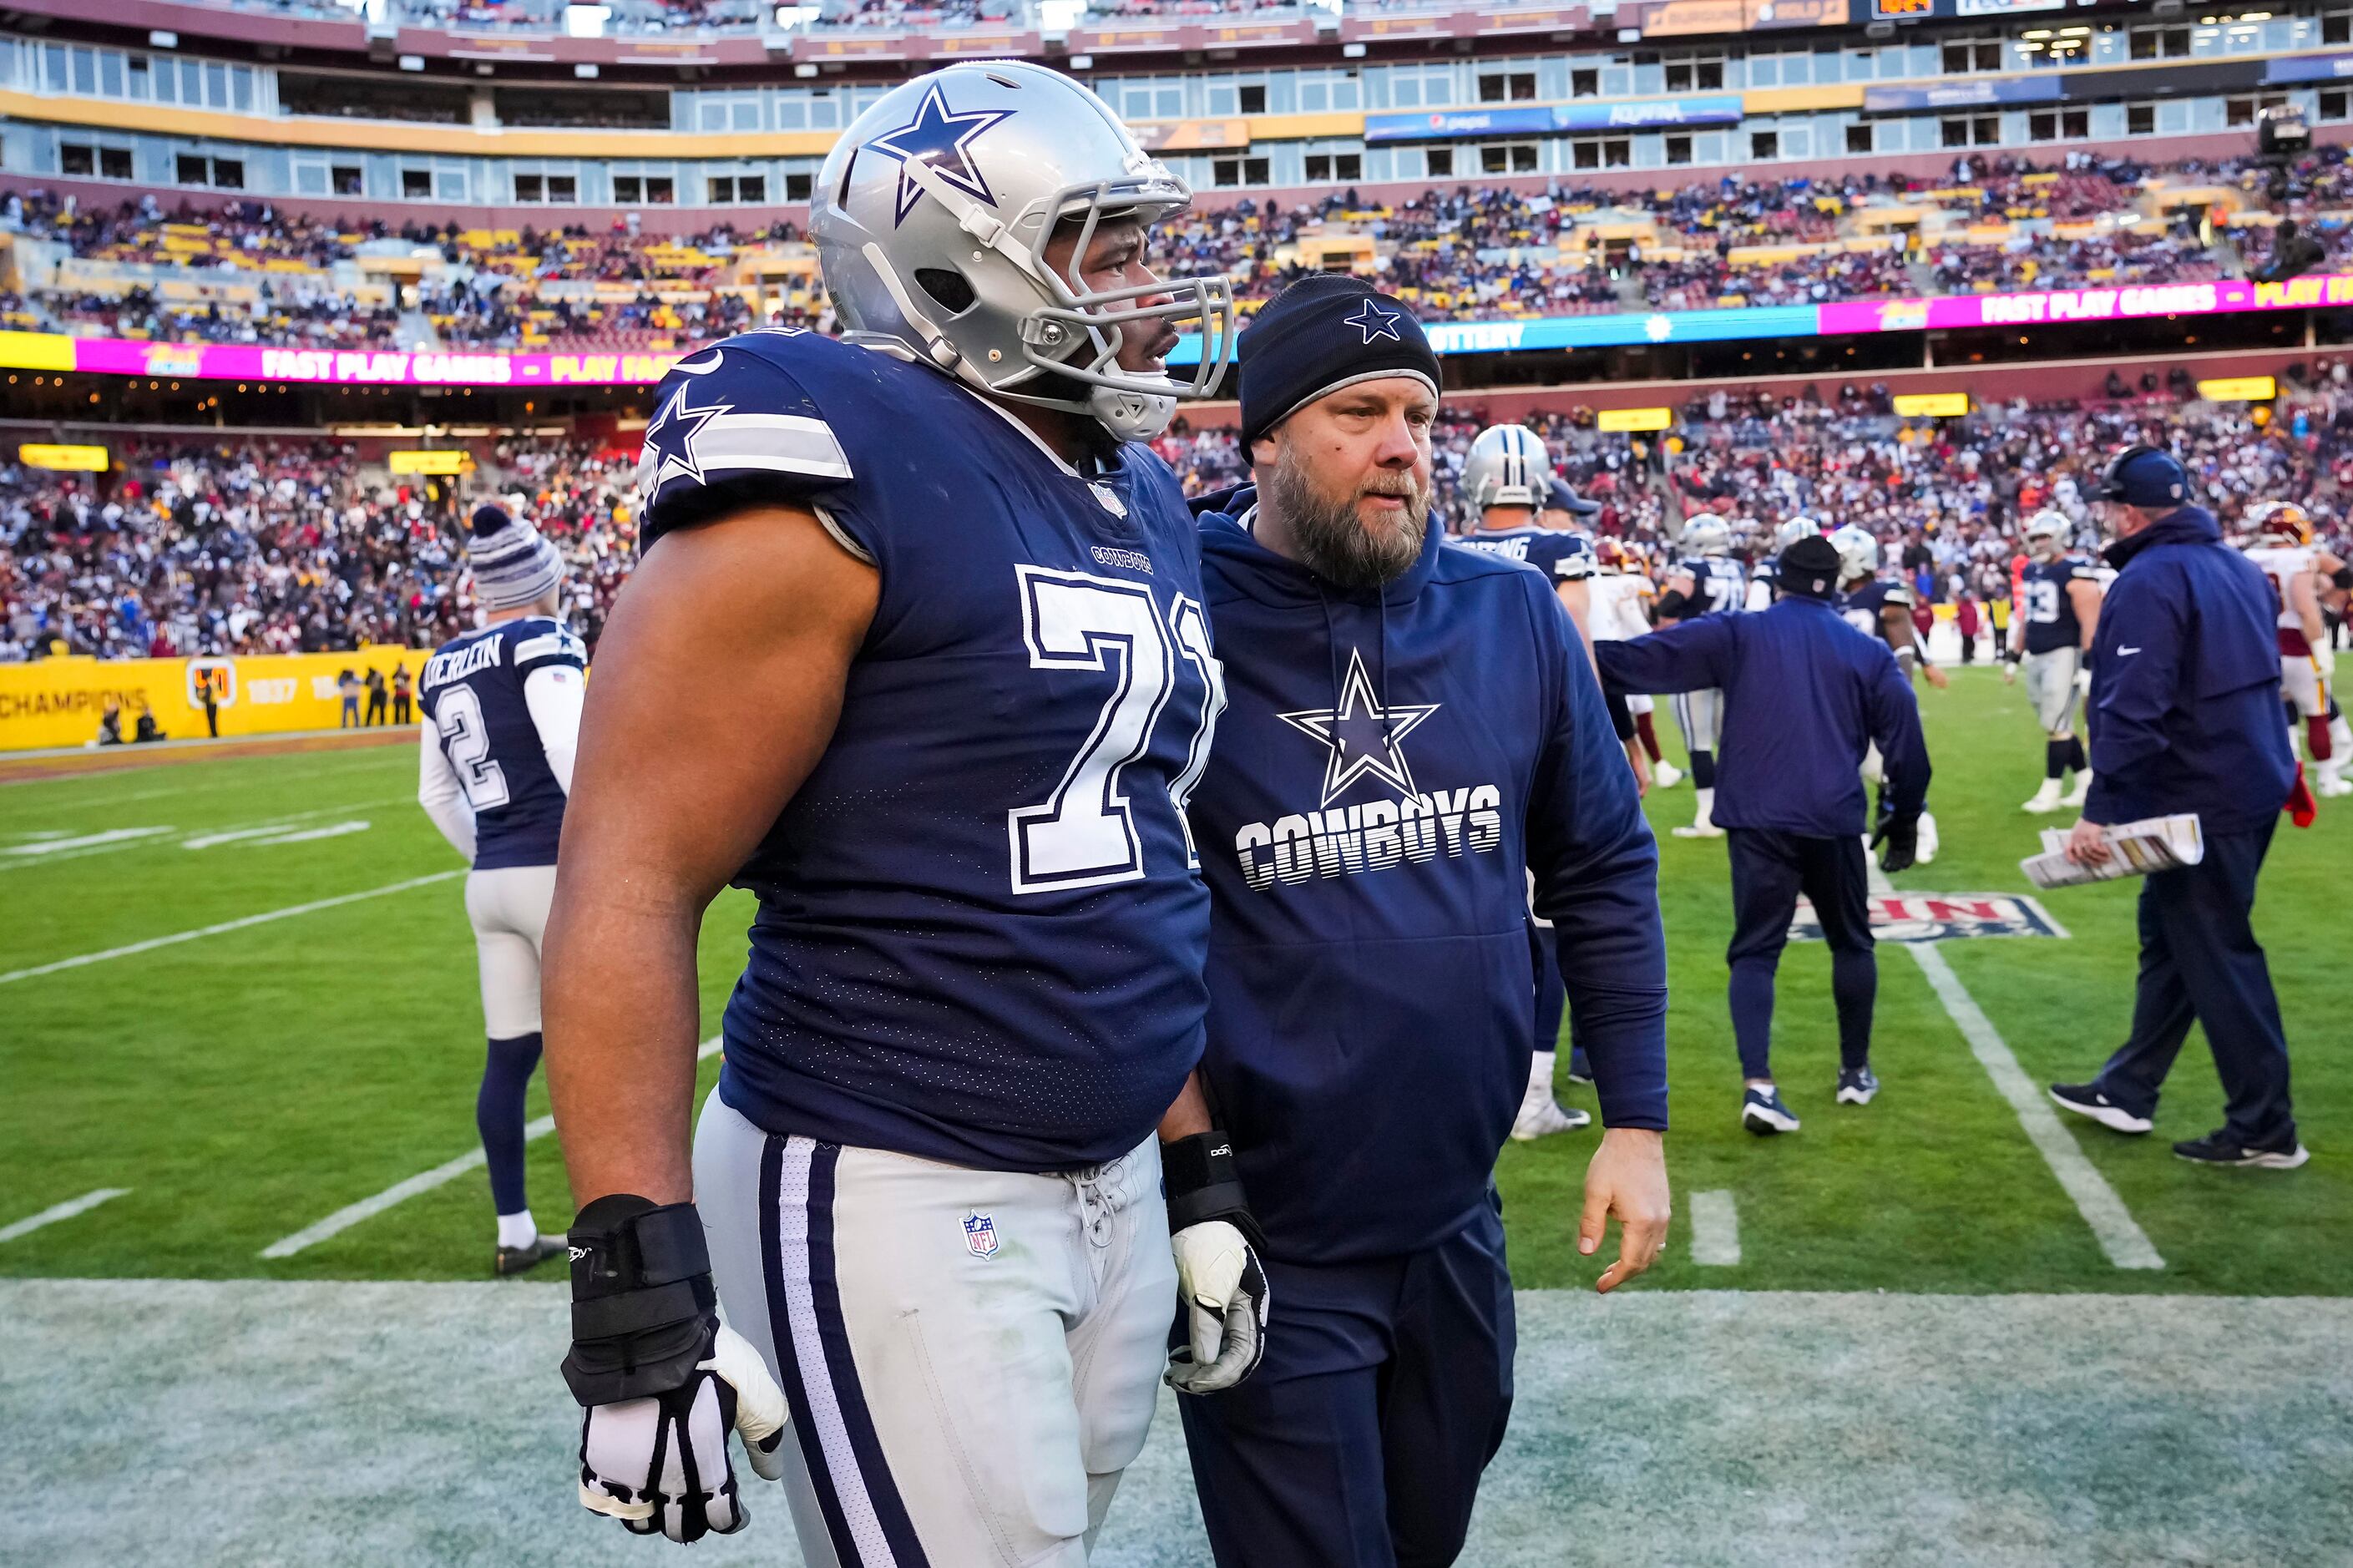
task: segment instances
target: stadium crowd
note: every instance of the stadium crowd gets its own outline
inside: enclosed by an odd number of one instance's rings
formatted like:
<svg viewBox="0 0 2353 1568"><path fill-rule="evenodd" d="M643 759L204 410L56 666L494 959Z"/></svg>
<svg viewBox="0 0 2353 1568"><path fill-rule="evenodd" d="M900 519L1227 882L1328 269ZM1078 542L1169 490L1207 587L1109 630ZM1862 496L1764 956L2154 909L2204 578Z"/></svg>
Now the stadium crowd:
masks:
<svg viewBox="0 0 2353 1568"><path fill-rule="evenodd" d="M2012 156L1964 156L1939 180L1872 173L1698 181L1668 189L1628 193L1559 182L1542 193L1457 185L1385 207L1342 190L1297 205L1249 196L1200 208L1156 237L1166 268L1225 271L1244 300L1268 300L1308 267L1341 265L1366 270L1431 321L1796 303L1963 291L2192 281L2243 273L2267 259L2271 238L2258 232L2210 244L2179 222L2159 233L2156 188L2192 182L2256 184L2264 172L2252 163L2150 164L2073 153L2053 168ZM808 262L792 222L722 223L686 237L650 236L628 214L595 226L480 230L369 217L315 220L252 198L167 211L152 194L109 208L38 192L0 196L0 229L62 241L77 258L202 282L250 285L236 303L159 298L158 274L141 271L119 294L81 285L30 294L22 309L55 325L142 337L299 346L672 347L765 323L737 262L746 251L777 247ZM2292 208L2332 264L2353 255L2345 219L2353 199L2342 148L2325 148L2304 163ZM408 295L407 327L381 279L340 293L330 273L385 256L428 263ZM765 324L831 324L820 300L769 307ZM2000 242L1945 237L1992 220L2012 226Z"/></svg>
<svg viewBox="0 0 2353 1568"><path fill-rule="evenodd" d="M1767 552L1774 525L1791 515L1869 527L1909 570L1927 573L1928 597L2002 596L2019 522L2045 505L2088 522L2087 468L2136 438L2170 446L2228 525L2263 499L2300 498L2346 550L2344 494L2353 493L2353 383L2343 362L2321 362L2302 390L2263 424L2240 408L2182 403L2164 385L2084 406L1994 406L1958 421L1901 420L1883 386L1741 399L1718 391L1694 397L1670 431L1650 436L1601 435L1585 409L1532 417L1566 479L1601 508L1591 527L1662 562L1680 518L1704 509L1726 516L1745 553ZM472 622L457 542L459 498L374 468L347 442L191 437L180 441L146 440L121 450L117 473L101 479L0 466L0 661L41 657L57 648L110 658L337 649L375 642L431 647ZM634 452L622 446L536 438L502 443L487 454L480 489L534 519L568 555L574 626L593 641L634 555ZM1196 494L1240 481L1247 468L1233 431L1179 421L1154 445ZM1436 434L1442 515L1456 528L1472 520L1453 483L1472 436L1491 419L1469 401L1444 408Z"/></svg>

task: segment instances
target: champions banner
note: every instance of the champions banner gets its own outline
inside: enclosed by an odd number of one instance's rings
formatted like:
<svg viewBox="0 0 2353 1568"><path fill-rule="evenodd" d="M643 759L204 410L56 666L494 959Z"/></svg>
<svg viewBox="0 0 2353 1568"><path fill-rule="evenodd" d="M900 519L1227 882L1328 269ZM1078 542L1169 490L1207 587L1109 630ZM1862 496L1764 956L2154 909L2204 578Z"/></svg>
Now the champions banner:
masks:
<svg viewBox="0 0 2353 1568"><path fill-rule="evenodd" d="M2084 322L2353 306L2353 274L2326 274L2261 284L2243 279L1861 300L1833 303L1428 323L1435 352L1451 354ZM654 384L688 352L572 354L263 348L247 345L175 344L26 332L0 332L0 369L112 374L164 379L343 384L522 387ZM1198 338L1188 335L1168 357L1172 364L1198 363Z"/></svg>
<svg viewBox="0 0 2353 1568"><path fill-rule="evenodd" d="M395 714L390 699L396 671L406 667L412 691L428 650L384 646L346 652L164 659L101 660L86 657L56 657L25 664L0 665L0 751L82 746L95 742L111 697L120 707L121 736L131 742L142 704L167 740L202 739L209 733L204 702L208 690L220 736L334 730L343 722L341 679L346 670L360 683L356 720L368 717L366 678L372 669L383 677L387 689L385 721Z"/></svg>

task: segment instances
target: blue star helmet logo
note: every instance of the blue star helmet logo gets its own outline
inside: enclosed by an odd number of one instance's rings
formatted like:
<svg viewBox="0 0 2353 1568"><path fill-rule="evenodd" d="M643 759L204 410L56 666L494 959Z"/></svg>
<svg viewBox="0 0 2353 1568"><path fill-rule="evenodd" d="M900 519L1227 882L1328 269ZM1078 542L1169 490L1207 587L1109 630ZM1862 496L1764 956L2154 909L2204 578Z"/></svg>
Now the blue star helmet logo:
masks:
<svg viewBox="0 0 2353 1568"><path fill-rule="evenodd" d="M1376 299L1366 295L1352 316L1344 319L1343 324L1356 327L1362 331L1362 346L1369 346L1379 337L1401 343L1401 336L1396 325L1402 312L1383 308Z"/></svg>
<svg viewBox="0 0 2353 1568"><path fill-rule="evenodd" d="M989 205L996 205L994 195L970 153L971 143L983 133L1016 111L1008 110L980 110L959 113L949 109L937 84L929 87L912 122L872 139L867 145L904 163L919 161L950 186ZM902 171L897 190L894 227L904 220L923 194L923 186Z"/></svg>

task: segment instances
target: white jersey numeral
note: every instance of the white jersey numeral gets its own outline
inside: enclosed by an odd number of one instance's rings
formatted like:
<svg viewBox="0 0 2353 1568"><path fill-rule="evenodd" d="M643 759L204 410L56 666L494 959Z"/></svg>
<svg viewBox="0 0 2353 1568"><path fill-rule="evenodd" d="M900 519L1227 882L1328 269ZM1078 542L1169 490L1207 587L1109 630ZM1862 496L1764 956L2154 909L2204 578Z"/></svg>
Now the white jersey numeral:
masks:
<svg viewBox="0 0 2353 1568"><path fill-rule="evenodd" d="M2024 584L2029 623L2047 625L2054 623L2059 619L2061 588L2059 584L2047 580L2033 580Z"/></svg>
<svg viewBox="0 0 2353 1568"><path fill-rule="evenodd" d="M501 767L490 757L491 743L478 698L471 689L459 682L445 689L436 699L436 722L443 751L458 776L470 806L477 813L506 805L511 796Z"/></svg>
<svg viewBox="0 0 2353 1568"><path fill-rule="evenodd" d="M1171 782L1170 795L1186 836L1188 868L1198 869L1199 861L1187 814L1190 797L1208 766L1216 725L1227 703L1222 665L1212 653L1208 622L1202 605L1180 595L1171 607L1169 621L1178 651L1200 673L1206 690L1202 721L1192 740L1186 768Z"/></svg>
<svg viewBox="0 0 2353 1568"><path fill-rule="evenodd" d="M1012 882L1016 893L1082 888L1141 879L1145 874L1130 803L1120 788L1121 771L1148 750L1154 727L1174 681L1173 649L1148 587L1106 578L1025 565L1016 568L1030 666L1037 669L1097 671L1114 677L1114 684L1087 740L1045 803L1008 812Z"/></svg>

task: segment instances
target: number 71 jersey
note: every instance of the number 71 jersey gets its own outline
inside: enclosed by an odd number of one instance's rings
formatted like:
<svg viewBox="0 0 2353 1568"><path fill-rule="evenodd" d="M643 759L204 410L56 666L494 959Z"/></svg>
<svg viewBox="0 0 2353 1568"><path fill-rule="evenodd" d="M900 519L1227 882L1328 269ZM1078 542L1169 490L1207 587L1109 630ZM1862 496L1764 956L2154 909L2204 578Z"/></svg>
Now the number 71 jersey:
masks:
<svg viewBox="0 0 2353 1568"><path fill-rule="evenodd" d="M643 549L696 520L766 500L806 507L880 574L880 600L827 751L734 880L760 896L746 967L727 1009L721 1097L765 1130L992 1170L1074 1170L1124 1154L1153 1131L1201 1052L1208 907L1182 807L1204 768L1222 694L1201 597L1198 539L1175 478L1145 447L1128 446L1075 470L997 407L927 365L814 334L760 331L681 361L658 392L639 474Z"/></svg>

